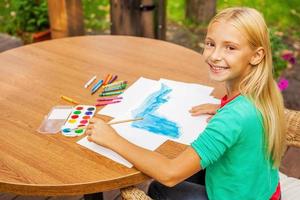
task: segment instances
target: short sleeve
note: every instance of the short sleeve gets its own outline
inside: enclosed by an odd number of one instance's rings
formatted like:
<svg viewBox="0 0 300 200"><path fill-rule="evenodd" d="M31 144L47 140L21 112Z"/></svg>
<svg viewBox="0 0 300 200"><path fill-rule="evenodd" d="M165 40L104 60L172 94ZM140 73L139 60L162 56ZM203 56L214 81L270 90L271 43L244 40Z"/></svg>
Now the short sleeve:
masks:
<svg viewBox="0 0 300 200"><path fill-rule="evenodd" d="M200 164L202 169L203 169L217 161L225 152L228 149L234 145L237 141L240 136L242 128L241 118L238 113L233 110L229 111L230 110L222 110L216 114L210 121L204 131L199 135L197 139L192 142L191 146L197 153L201 159Z"/></svg>

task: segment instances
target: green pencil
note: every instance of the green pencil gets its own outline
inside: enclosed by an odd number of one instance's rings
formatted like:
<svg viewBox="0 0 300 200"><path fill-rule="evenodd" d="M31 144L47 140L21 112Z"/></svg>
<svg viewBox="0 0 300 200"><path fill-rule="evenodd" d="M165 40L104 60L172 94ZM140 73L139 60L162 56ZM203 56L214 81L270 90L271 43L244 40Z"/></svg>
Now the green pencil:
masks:
<svg viewBox="0 0 300 200"><path fill-rule="evenodd" d="M104 92L98 95L101 96L109 96L118 95L124 92L122 91L118 91L114 92Z"/></svg>
<svg viewBox="0 0 300 200"><path fill-rule="evenodd" d="M103 91L106 92L110 92L118 90L122 90L126 88L127 86L126 82L125 84L121 83L123 84L108 87L105 87Z"/></svg>

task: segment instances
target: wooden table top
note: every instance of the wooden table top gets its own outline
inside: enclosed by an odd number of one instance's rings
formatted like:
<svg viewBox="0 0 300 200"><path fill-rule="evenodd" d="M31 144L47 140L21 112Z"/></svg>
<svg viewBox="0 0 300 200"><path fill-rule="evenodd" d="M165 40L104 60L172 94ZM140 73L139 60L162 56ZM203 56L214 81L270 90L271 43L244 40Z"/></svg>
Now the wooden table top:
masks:
<svg viewBox="0 0 300 200"><path fill-rule="evenodd" d="M71 105L60 99L60 95L69 96L83 104L94 104L99 92L94 95L90 95L90 90L83 87L86 82L94 75L103 78L109 73L118 75L120 79L126 80L131 84L141 76L156 80L163 78L212 86L217 86L213 96L222 97L222 86L214 83L209 80L207 72L208 68L204 63L202 56L196 52L174 44L157 40L124 36L83 36L53 40L20 47L0 54L0 106L1 110L0 125L0 158L0 192L8 192L25 195L70 195L100 192L124 187L142 182L150 178L133 168L127 168L87 149L75 143L82 137L70 138L65 137L60 134L50 135L40 134L36 130L52 107L58 105ZM157 151L169 157L174 157L183 150L184 146L167 140Z"/></svg>

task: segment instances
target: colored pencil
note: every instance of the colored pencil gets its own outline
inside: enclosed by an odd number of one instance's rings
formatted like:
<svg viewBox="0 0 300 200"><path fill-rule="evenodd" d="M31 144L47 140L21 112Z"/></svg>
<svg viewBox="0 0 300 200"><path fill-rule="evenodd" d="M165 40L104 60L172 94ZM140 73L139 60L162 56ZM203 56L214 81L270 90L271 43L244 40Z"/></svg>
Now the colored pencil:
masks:
<svg viewBox="0 0 300 200"><path fill-rule="evenodd" d="M127 84L127 81L119 81L109 84L106 85L102 87L105 88L117 85L126 84Z"/></svg>
<svg viewBox="0 0 300 200"><path fill-rule="evenodd" d="M119 91L115 92L107 92L99 94L99 96L111 96L121 94L124 92L122 91Z"/></svg>
<svg viewBox="0 0 300 200"><path fill-rule="evenodd" d="M118 100L119 101L111 101L100 103L94 105L96 106L105 106L106 105L122 102Z"/></svg>
<svg viewBox="0 0 300 200"><path fill-rule="evenodd" d="M91 94L93 94L100 88L103 83L103 80L100 80L100 81L96 83L93 87L91 91Z"/></svg>
<svg viewBox="0 0 300 200"><path fill-rule="evenodd" d="M92 84L96 79L97 76L96 75L94 76L86 83L84 87L87 88L88 88L88 86Z"/></svg>
<svg viewBox="0 0 300 200"><path fill-rule="evenodd" d="M62 99L74 104L80 104L78 102L69 97L62 95L61 96Z"/></svg>
<svg viewBox="0 0 300 200"><path fill-rule="evenodd" d="M105 79L103 83L103 85L107 85L110 80L111 80L112 76L111 74L108 74Z"/></svg>
<svg viewBox="0 0 300 200"><path fill-rule="evenodd" d="M143 118L137 118L133 119L123 120L112 122L106 123L110 125L123 123L136 121L143 120Z"/></svg>
<svg viewBox="0 0 300 200"><path fill-rule="evenodd" d="M123 97L120 97L116 96L114 97L109 97L105 98L107 97L98 98L97 101L110 101L118 99L123 99Z"/></svg>
<svg viewBox="0 0 300 200"><path fill-rule="evenodd" d="M109 92L118 90L122 90L126 88L127 86L127 84L122 84L120 85L119 85L107 87L104 88L103 92Z"/></svg>
<svg viewBox="0 0 300 200"><path fill-rule="evenodd" d="M118 77L117 75L114 75L108 83L109 84L113 83Z"/></svg>

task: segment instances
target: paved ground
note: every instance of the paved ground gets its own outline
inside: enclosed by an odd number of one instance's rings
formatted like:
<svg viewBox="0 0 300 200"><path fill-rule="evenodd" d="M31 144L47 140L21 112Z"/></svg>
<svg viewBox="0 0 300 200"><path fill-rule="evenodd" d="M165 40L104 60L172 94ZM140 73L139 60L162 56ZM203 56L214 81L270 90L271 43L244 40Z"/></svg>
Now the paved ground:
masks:
<svg viewBox="0 0 300 200"><path fill-rule="evenodd" d="M10 49L24 45L23 44L23 42L19 39L18 38L9 36L10 35L0 33L0 52Z"/></svg>

